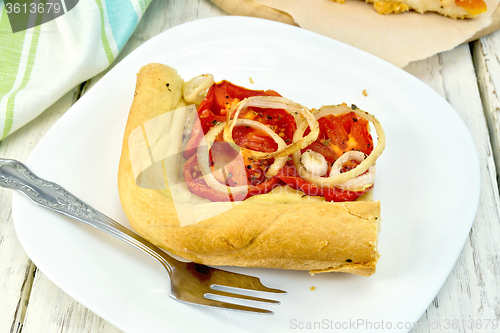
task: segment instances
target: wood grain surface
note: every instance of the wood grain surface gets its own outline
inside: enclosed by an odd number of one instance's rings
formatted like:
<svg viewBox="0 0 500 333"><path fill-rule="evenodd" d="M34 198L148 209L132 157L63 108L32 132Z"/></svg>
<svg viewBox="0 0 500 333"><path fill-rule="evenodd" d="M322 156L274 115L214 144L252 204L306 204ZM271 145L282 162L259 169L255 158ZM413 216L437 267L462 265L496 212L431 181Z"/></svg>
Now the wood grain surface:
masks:
<svg viewBox="0 0 500 333"><path fill-rule="evenodd" d="M481 171L481 187L480 202L477 215L467 241L455 266L444 285L420 321L428 327L420 332L439 332L447 330L438 330L431 326L437 322L444 326L447 320L451 321L472 320L484 323L487 319L499 319L497 294L500 289L500 271L497 257L498 253L496 244L500 244L500 225L499 198L495 167L486 120L483 110L479 91L475 78L475 73L468 45L461 45L453 50L435 56L424 61L415 62L407 66L406 70L426 83L443 96L456 110L469 128L477 149ZM478 326L469 327L460 323L455 330L450 328L449 332L493 332L492 327L478 329Z"/></svg>
<svg viewBox="0 0 500 333"><path fill-rule="evenodd" d="M480 89L481 97L488 124L491 137L492 151L495 161L497 174L500 174L500 98L499 94L500 88L500 60L499 56L500 44L500 30L480 39L474 46L474 63L477 74L478 82Z"/></svg>
<svg viewBox="0 0 500 333"><path fill-rule="evenodd" d="M497 92L500 87L500 33L496 32L480 39L469 46L465 44L447 52L436 55L428 59L411 63L404 69L430 86L451 103L467 125L475 142L481 169L481 199L475 221L463 250L447 280L411 332L496 332L500 329L485 328L487 320L500 320L500 308L498 298L500 294L500 267L499 263L500 243L500 204L497 176L500 164L500 123L499 119L500 103ZM64 333L74 332L107 333L120 332L116 328L78 303L58 288L41 273L25 254L17 239L11 217L11 192L0 187L0 332L19 333L59 332ZM171 27L188 21L206 17L227 15L208 0L154 0L134 33L115 63L151 37ZM106 73L103 73L76 87L44 112L41 116L0 142L0 157L25 161L31 151L41 138L62 115ZM288 323L284 323L283 331L288 329Z"/></svg>

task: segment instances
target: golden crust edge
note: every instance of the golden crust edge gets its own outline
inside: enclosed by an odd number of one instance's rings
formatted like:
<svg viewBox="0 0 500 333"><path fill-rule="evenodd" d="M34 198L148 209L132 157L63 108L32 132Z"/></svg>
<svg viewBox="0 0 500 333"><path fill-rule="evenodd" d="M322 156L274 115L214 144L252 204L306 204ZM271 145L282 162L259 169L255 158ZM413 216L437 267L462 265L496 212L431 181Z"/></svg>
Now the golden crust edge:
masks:
<svg viewBox="0 0 500 333"><path fill-rule="evenodd" d="M162 112L149 109L150 114L145 114L144 108L148 103L146 94L162 94L166 92L161 90L161 85L149 84L156 82L159 74L159 81L173 81L167 76L176 76L176 71L164 65L158 64L151 64L143 67L138 73L136 90L125 132L118 174L118 184L121 202L132 226L137 232L153 243L182 257L197 262L206 264L308 270L313 274L323 272L345 272L367 276L375 273L375 266L378 260L377 240L378 236L378 222L370 222L377 227L372 227L371 233L368 237L374 242L369 261L352 264L343 264L326 260L272 258L270 249L266 249L267 253L260 252L260 257L252 259L259 250L259 246L254 244L253 250L244 255L238 255L239 246L248 247L248 241L252 242L261 235L262 230L266 230L272 223L257 220L247 221L254 224L238 239L223 240L221 236L213 240L213 232L206 234L208 230L216 224L222 222L219 231L232 232L242 226L212 218L209 222L204 221L196 226L182 227L176 226L171 216L172 212L172 205L165 201L166 197L157 191L145 190L137 187L133 178L128 153L128 145L127 138L132 129ZM212 245L220 248L216 255L211 255L204 251L190 251L182 240L193 235L202 241L220 243ZM359 202L348 204L348 206L362 206L371 205L376 211L373 217L380 220L380 203ZM276 205L283 210L283 204L265 204L265 208L276 209ZM159 209L161 213L151 215L151 208ZM331 207L333 203L322 203L322 207ZM153 201L155 207L150 206ZM157 228L163 226L163 230Z"/></svg>
<svg viewBox="0 0 500 333"><path fill-rule="evenodd" d="M382 15L397 14L409 11L414 11L421 14L428 13L436 13L449 18L454 19L474 19L478 15L472 15L468 13L464 13L460 14L450 12L450 9L446 10L444 8L432 9L428 9L421 7L412 6L403 1L385 0L364 0L367 4L372 4L377 12Z"/></svg>

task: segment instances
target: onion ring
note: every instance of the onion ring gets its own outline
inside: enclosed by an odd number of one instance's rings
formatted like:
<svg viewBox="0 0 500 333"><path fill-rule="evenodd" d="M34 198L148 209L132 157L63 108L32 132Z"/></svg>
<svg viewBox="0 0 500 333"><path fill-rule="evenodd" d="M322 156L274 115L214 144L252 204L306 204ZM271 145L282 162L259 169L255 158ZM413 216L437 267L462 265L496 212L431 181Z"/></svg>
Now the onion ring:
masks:
<svg viewBox="0 0 500 333"><path fill-rule="evenodd" d="M241 148L249 158L258 159L280 158L285 157L297 151L306 147L316 140L319 134L319 125L316 119L309 109L304 106L282 97L270 96L256 96L245 99L237 104L227 114L226 124L224 128L224 141L234 143L232 136L232 131L238 120L237 117L243 108L252 106L262 108L282 109L293 116L298 127L300 123L306 123L312 131L308 135L295 142L290 145L280 148L276 152L266 153L252 150L245 148ZM302 122L300 116L306 119Z"/></svg>
<svg viewBox="0 0 500 333"><path fill-rule="evenodd" d="M201 103L207 90L214 84L214 78L212 74L203 74L205 75L200 75L183 84L183 99L189 103L194 103L198 105Z"/></svg>
<svg viewBox="0 0 500 333"><path fill-rule="evenodd" d="M221 184L214 176L209 166L209 152L216 138L225 127L226 123L222 122L212 127L198 145L197 154L198 164L204 179L208 186L217 191L225 194L229 193L236 194L244 194L248 193L248 185L232 187ZM260 129L270 135L278 145L278 149L282 149L287 146L284 140L268 127L261 123L250 119L238 119L235 126L247 126ZM288 159L288 156L275 158L275 160L266 173L266 178L271 178L284 166Z"/></svg>
<svg viewBox="0 0 500 333"><path fill-rule="evenodd" d="M370 166L374 165L376 160L381 154L385 148L386 143L386 139L384 131L379 121L372 115L365 111L363 111L358 108L354 110L347 106L341 105L336 106L324 106L314 112L315 118L319 119L324 116L332 114L333 115L352 112L365 119L372 122L379 137L376 146L367 158L365 159L355 168L347 172L324 178L312 175L301 165L300 160L301 155L299 151L295 151L292 156L293 161L296 168L302 178L315 184L322 187L336 186L354 178L366 172ZM304 120L298 127L294 134L293 141L295 142L301 139L306 128Z"/></svg>
<svg viewBox="0 0 500 333"><path fill-rule="evenodd" d="M364 190L370 187L374 184L376 173L376 167L372 164L368 169L366 173L342 183L335 185L337 187L345 190L349 190L355 192ZM349 161L354 160L359 163L360 163L365 159L367 155L362 152L358 151L350 151L345 153L336 160L333 165L330 174L330 178L341 173L340 171L343 165Z"/></svg>
<svg viewBox="0 0 500 333"><path fill-rule="evenodd" d="M223 130L225 123L219 123L212 127L207 133L200 141L198 145L197 154L198 165L202 174L203 178L209 187L210 187L216 191L225 194L232 193L230 194L245 195L248 193L248 185L244 185L235 187L230 187L222 184L215 178L210 169L209 164L209 153L210 149L219 133Z"/></svg>

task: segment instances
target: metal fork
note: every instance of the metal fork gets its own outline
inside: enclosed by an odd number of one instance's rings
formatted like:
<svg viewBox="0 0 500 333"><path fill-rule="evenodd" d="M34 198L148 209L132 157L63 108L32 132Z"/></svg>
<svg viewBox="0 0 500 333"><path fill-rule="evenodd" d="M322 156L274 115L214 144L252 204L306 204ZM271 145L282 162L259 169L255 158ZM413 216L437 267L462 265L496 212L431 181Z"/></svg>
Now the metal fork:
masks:
<svg viewBox="0 0 500 333"><path fill-rule="evenodd" d="M18 161L0 158L0 186L22 192L37 204L85 223L132 245L148 254L162 265L169 273L171 285L170 296L178 301L205 306L267 314L273 314L271 310L225 302L214 298L221 297L228 300L245 300L279 304L279 301L241 294L240 289L271 293L286 293L285 291L266 287L261 283L259 278L226 271L191 262L182 262L175 259L149 242L79 199L59 185L42 179L33 174L25 165ZM221 290L228 286L232 292Z"/></svg>

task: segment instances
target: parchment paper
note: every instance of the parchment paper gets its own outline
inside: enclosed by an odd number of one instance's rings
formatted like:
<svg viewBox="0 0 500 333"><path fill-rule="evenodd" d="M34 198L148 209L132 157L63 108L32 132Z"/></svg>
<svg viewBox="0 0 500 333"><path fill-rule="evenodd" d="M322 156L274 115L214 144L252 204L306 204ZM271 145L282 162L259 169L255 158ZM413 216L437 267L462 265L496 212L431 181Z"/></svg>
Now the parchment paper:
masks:
<svg viewBox="0 0 500 333"><path fill-rule="evenodd" d="M492 15L497 9L499 0L485 0L488 10L474 19L460 20L455 20L432 13L421 14L414 12L408 12L400 14L380 15L373 9L373 5L357 0L348 0L344 3L337 3L330 0L253 0L256 2L285 12L291 15L297 24L302 28L316 32L361 49L386 60L399 67L403 67L411 61L423 59L443 51L449 50L462 43L467 41L479 31L491 25L492 21Z"/></svg>

